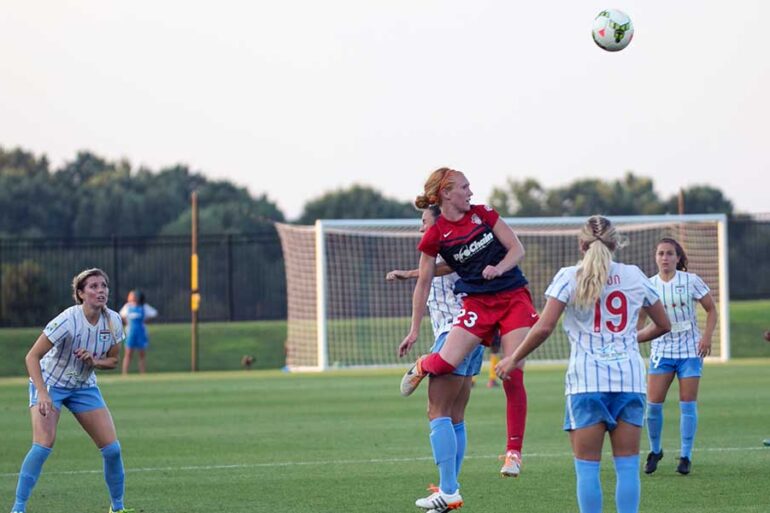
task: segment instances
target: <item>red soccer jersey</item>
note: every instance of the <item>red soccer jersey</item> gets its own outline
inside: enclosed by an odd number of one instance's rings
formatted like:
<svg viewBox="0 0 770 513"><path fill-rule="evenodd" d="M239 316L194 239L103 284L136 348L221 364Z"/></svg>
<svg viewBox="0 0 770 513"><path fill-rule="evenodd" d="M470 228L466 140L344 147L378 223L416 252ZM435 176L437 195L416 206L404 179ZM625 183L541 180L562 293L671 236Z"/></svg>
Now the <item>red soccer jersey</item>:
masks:
<svg viewBox="0 0 770 513"><path fill-rule="evenodd" d="M440 254L444 260L460 277L455 286L455 293L478 294L490 293L506 290L511 290L525 286L528 282L517 265L491 281L483 278L482 272L487 265L496 265L504 258L507 250L494 235L493 228L500 216L493 208L483 205L471 205L471 209L459 220L455 222L449 221L442 215L437 218L435 224L427 230L418 246L419 250L433 257Z"/></svg>

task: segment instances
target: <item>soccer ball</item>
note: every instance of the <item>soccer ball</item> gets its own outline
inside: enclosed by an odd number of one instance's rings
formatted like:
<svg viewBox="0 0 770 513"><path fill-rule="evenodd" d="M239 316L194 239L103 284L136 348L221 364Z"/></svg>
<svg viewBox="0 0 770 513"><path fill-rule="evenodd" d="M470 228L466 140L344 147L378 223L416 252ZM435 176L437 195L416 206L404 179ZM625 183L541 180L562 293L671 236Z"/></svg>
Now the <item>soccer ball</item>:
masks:
<svg viewBox="0 0 770 513"><path fill-rule="evenodd" d="M592 32L594 41L599 47L607 51L613 52L622 50L630 43L633 37L634 29L630 19L624 12L614 9L608 9L600 12L595 19Z"/></svg>

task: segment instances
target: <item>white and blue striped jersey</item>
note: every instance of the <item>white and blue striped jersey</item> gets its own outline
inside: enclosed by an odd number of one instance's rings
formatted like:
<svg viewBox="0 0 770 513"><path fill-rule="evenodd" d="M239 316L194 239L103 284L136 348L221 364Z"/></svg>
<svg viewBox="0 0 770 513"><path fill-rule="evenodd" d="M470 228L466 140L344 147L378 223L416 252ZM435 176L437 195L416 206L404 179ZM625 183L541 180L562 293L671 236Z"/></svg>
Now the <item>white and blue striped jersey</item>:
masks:
<svg viewBox="0 0 770 513"><path fill-rule="evenodd" d="M668 282L663 281L658 274L649 279L657 290L670 320L672 328L670 332L652 341L651 354L653 358L664 358L681 359L698 357L697 346L700 340L700 333L698 329L696 303L710 292L709 288L697 274L680 271L676 271L674 277Z"/></svg>
<svg viewBox="0 0 770 513"><path fill-rule="evenodd" d="M53 345L40 361L43 378L46 385L67 388L84 388L96 385L96 376L92 367L88 367L73 354L75 349L83 348L91 352L95 358L103 358L112 346L121 342L124 337L122 322L118 313L109 309L105 310L110 320L102 312L96 326L92 325L87 321L81 305L76 305L68 308L48 323L43 332Z"/></svg>
<svg viewBox="0 0 770 513"><path fill-rule="evenodd" d="M607 281L599 299L594 307L578 308L573 304L577 284L576 275L578 266L564 267L555 276L545 293L546 297L556 299L566 304L563 326L570 343L570 358L565 380L565 395L595 392L623 392L646 393L645 366L637 341L637 324L640 308L653 305L659 300L658 293L638 267L612 261Z"/></svg>
<svg viewBox="0 0 770 513"><path fill-rule="evenodd" d="M462 307L462 303L461 298L454 294L454 286L459 277L455 272L447 275L433 278L427 302L434 334L434 341L442 334L451 330L454 320L459 314ZM443 261L438 258L437 263Z"/></svg>

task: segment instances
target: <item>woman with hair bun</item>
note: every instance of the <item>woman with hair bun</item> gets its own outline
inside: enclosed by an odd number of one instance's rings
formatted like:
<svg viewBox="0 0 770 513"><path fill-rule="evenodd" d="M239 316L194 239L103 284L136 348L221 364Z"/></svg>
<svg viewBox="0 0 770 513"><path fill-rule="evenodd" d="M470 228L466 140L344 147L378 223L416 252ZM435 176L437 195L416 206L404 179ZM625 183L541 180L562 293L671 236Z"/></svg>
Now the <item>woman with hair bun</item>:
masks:
<svg viewBox="0 0 770 513"><path fill-rule="evenodd" d="M421 356L402 378L401 393L406 396L412 393L424 377L451 374L480 343L488 346L499 329L505 354L511 354L537 319L537 313L532 303L526 280L518 265L524 255L524 248L512 230L492 207L470 204L472 193L469 182L463 173L449 168L440 168L433 172L425 183L423 193L416 198L415 207L424 209L434 205L439 207L441 213L430 228L426 230L417 248L421 251L417 282L413 294L412 322L409 332L398 347L398 356L405 356L417 340L432 281L436 272L436 258L439 254L444 261L459 277L454 286L454 293L463 295L461 310L455 319L444 344L438 352ZM501 475L515 477L519 475L527 405L523 379L523 361L504 385L507 404L507 444ZM450 412L445 410L431 420L431 439L437 464L447 466L442 475L452 475L452 445L454 437ZM447 489L440 489L428 498L418 501L418 506L425 508L428 501L436 502L435 510L452 509L462 504L455 478L441 479L450 484ZM440 405L453 403L444 390L433 394L428 390L431 412L440 412Z"/></svg>

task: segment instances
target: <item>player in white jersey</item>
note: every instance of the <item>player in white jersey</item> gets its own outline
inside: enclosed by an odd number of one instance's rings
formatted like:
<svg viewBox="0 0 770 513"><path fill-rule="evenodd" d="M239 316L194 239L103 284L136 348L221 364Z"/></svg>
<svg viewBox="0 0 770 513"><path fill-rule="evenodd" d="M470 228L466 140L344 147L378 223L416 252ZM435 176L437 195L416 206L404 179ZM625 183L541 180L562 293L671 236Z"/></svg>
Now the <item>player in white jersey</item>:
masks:
<svg viewBox="0 0 770 513"><path fill-rule="evenodd" d="M24 513L32 490L53 447L62 405L69 409L100 450L104 464L104 475L111 500L110 513L127 513L133 511L124 508L124 471L120 447L112 419L96 382L95 369L115 369L118 363L119 345L124 337L120 315L106 307L109 291L107 274L95 268L83 271L73 279L72 287L75 304L50 321L27 354L25 361L30 378L30 410L33 434L33 443L21 466L12 513Z"/></svg>
<svg viewBox="0 0 770 513"><path fill-rule="evenodd" d="M575 266L562 268L556 275L545 293L547 301L540 318L516 351L497 365L498 377L506 380L516 365L546 340L556 327L561 315L565 313L563 326L570 342L570 358L565 381L566 403L564 429L569 432L577 478L577 499L581 513L596 513L602 511L602 493L599 475L601 455L605 432L609 431L617 479L616 504L618 513L638 513L640 493L639 464L639 449L645 404L645 368L637 343L657 337L669 331L670 323L657 293L640 269L635 266L612 261L613 252L625 243L607 218L593 215L581 229L578 242L584 258ZM645 310L654 323L637 334L637 322L640 310Z"/></svg>
<svg viewBox="0 0 770 513"><path fill-rule="evenodd" d="M645 472L651 474L657 470L658 463L663 457L661 436L663 423L663 404L675 374L679 381L680 417L680 455L677 472L686 476L691 470L692 451L698 418L697 405L697 396L702 370L702 358L711 354L711 340L717 321L717 310L709 288L700 277L687 271L688 260L685 251L676 240L663 237L656 246L655 258L659 273L651 278L652 284L656 287L672 325L670 332L652 341L648 380L647 429L651 449L647 457ZM699 332L697 320L696 302L700 303L706 312L706 322L703 334Z"/></svg>
<svg viewBox="0 0 770 513"><path fill-rule="evenodd" d="M450 374L430 377L428 391L428 416L431 428L430 439L435 462L439 470L439 487L429 486L432 495L417 500L415 504L431 513L440 513L459 508L463 503L459 491L458 479L465 452L467 441L464 419L465 410L470 397L472 378L480 372L483 356L483 346L479 345L467 355L460 365ZM454 294L454 285L459 277L446 264L442 264L439 256L436 274L431 283L427 304L435 339L431 352L439 352L462 307L461 299ZM440 213L439 207L430 207L423 210L420 232L424 233L433 224ZM395 270L386 275L387 280L417 278L420 270Z"/></svg>

